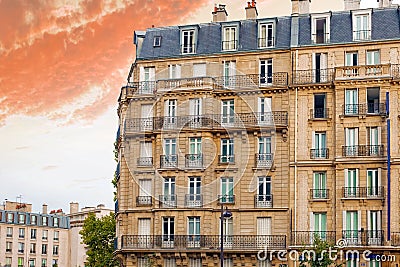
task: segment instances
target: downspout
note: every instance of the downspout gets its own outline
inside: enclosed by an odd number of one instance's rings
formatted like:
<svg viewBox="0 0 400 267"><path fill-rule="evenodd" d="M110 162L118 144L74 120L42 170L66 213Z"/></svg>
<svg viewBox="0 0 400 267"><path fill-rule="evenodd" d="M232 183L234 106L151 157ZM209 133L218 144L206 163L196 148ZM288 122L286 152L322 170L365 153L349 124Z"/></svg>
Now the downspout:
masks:
<svg viewBox="0 0 400 267"><path fill-rule="evenodd" d="M387 126L387 240L390 241L391 239L391 157L390 132L390 124L389 111L390 113L389 104L389 92L386 92L386 106Z"/></svg>
<svg viewBox="0 0 400 267"><path fill-rule="evenodd" d="M298 131L298 88L296 85L295 98L295 119L294 140L295 144L294 155L295 170L294 177L294 184L295 188L294 193L294 231L298 230L297 229L297 179L298 175L297 164L297 157L298 141L297 139ZM295 53L295 60L297 66L298 58L298 50L296 50Z"/></svg>

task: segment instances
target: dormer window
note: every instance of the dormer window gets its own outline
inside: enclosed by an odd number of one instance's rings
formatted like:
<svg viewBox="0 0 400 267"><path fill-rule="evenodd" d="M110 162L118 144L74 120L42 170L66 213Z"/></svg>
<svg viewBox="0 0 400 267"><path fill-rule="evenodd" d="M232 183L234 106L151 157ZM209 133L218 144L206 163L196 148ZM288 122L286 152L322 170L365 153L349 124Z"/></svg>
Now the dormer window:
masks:
<svg viewBox="0 0 400 267"><path fill-rule="evenodd" d="M315 44L320 44L329 43L330 41L330 15L328 14L325 14L321 15L312 15L312 26L311 24L312 30L312 42Z"/></svg>
<svg viewBox="0 0 400 267"><path fill-rule="evenodd" d="M270 21L271 22L263 22L259 23L258 47L261 48L275 47L275 26L274 22Z"/></svg>
<svg viewBox="0 0 400 267"><path fill-rule="evenodd" d="M363 12L353 12L353 16L352 20L353 26L353 41L371 40L371 16L370 11L365 12L367 11L364 10Z"/></svg>
<svg viewBox="0 0 400 267"><path fill-rule="evenodd" d="M161 36L155 36L153 42L153 47L160 47L161 45Z"/></svg>
<svg viewBox="0 0 400 267"><path fill-rule="evenodd" d="M222 48L223 51L230 51L237 50L238 44L238 35L237 26L226 26L224 27L223 28Z"/></svg>
<svg viewBox="0 0 400 267"><path fill-rule="evenodd" d="M181 30L181 53L184 54L191 54L196 53L195 48L196 48L196 44L195 40L196 36L196 32L195 29L183 29L185 30Z"/></svg>

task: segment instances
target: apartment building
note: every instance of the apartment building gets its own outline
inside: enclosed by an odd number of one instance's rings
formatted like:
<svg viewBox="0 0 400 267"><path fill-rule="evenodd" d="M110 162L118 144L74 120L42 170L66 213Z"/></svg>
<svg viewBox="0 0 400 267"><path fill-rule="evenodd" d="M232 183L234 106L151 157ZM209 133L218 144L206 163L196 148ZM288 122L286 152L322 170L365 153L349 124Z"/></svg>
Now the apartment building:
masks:
<svg viewBox="0 0 400 267"><path fill-rule="evenodd" d="M245 8L246 20L228 21L225 5L215 6L212 23L155 28L135 32L136 58L129 72L127 85L121 88L118 112L120 124L116 145L119 162L117 167L118 187L116 208L117 234L115 255L123 266L220 266L221 246L224 250L223 264L227 266L297 266L298 259L280 260L276 252L270 260L259 259L259 251L300 249L312 245L316 236L333 243L343 239L347 249L362 251L369 250L373 256L367 259L353 257L342 261L347 266L395 266L395 262L380 262L379 256L390 254L400 258L399 202L399 127L400 33L400 10L388 0L379 0L379 8L360 9L360 0L343 0L344 10L336 12L309 13L311 2L307 0L292 0L292 15L280 17L259 18L255 2L249 2Z"/></svg>

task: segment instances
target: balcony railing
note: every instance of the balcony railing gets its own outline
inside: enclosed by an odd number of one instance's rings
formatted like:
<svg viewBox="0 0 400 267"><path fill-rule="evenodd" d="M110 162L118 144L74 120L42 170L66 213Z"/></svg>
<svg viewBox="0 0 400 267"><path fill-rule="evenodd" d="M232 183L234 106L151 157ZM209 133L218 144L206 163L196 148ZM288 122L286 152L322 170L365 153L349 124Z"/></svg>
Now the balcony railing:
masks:
<svg viewBox="0 0 400 267"><path fill-rule="evenodd" d="M384 103L368 103L364 104L347 104L343 105L343 111L344 115L348 116L355 115L386 115L386 104Z"/></svg>
<svg viewBox="0 0 400 267"><path fill-rule="evenodd" d="M127 85L127 95L138 94L153 94L155 93L156 85L156 81L141 81L139 82L129 82Z"/></svg>
<svg viewBox="0 0 400 267"><path fill-rule="evenodd" d="M152 204L152 196L137 196L136 199L136 205L139 206L151 206Z"/></svg>
<svg viewBox="0 0 400 267"><path fill-rule="evenodd" d="M384 187L382 186L377 186L373 187L343 187L342 190L342 194L343 198L375 198L380 199L384 198Z"/></svg>
<svg viewBox="0 0 400 267"><path fill-rule="evenodd" d="M261 195L257 194L256 196L255 194L255 207L258 208L272 208L273 206L273 198L272 194L270 195Z"/></svg>
<svg viewBox="0 0 400 267"><path fill-rule="evenodd" d="M232 88L232 89L237 88L239 89L244 88L254 88L270 86L287 86L288 82L288 74L285 72L276 72L269 75L250 74L244 75L239 75L216 77L215 80L216 85L221 87Z"/></svg>
<svg viewBox="0 0 400 267"><path fill-rule="evenodd" d="M349 66L341 66L335 68L335 80L360 79L373 79L378 77L382 78L387 77L391 77L391 64L378 64L376 65L371 65Z"/></svg>
<svg viewBox="0 0 400 267"><path fill-rule="evenodd" d="M170 91L176 89L198 88L213 88L215 84L215 79L211 77L191 77L189 78L165 79L158 80L156 85L157 91L163 91L165 90Z"/></svg>
<svg viewBox="0 0 400 267"><path fill-rule="evenodd" d="M185 197L185 207L189 207L198 208L203 206L203 195L201 194L186 194Z"/></svg>
<svg viewBox="0 0 400 267"><path fill-rule="evenodd" d="M383 230L343 230L342 233L342 238L346 240L346 242L347 246L382 246L384 243L384 237Z"/></svg>
<svg viewBox="0 0 400 267"><path fill-rule="evenodd" d="M218 235L123 235L121 244L123 249L146 250L152 250L156 249L165 250L186 250L195 248L208 250L219 251L221 246L221 237ZM229 235L224 237L224 250L228 251L231 250L259 251L261 249L286 249L286 235Z"/></svg>
<svg viewBox="0 0 400 267"><path fill-rule="evenodd" d="M275 38L273 37L269 37L267 38L258 38L258 46L259 48L263 48L274 47L275 45Z"/></svg>
<svg viewBox="0 0 400 267"><path fill-rule="evenodd" d="M176 154L172 154L168 155L161 155L160 158L160 168L177 168L178 166L178 155Z"/></svg>
<svg viewBox="0 0 400 267"><path fill-rule="evenodd" d="M400 64L392 64L391 67L391 73L393 78L398 79L400 78Z"/></svg>
<svg viewBox="0 0 400 267"><path fill-rule="evenodd" d="M329 199L329 189L310 189L310 193L311 199Z"/></svg>
<svg viewBox="0 0 400 267"><path fill-rule="evenodd" d="M330 33L315 33L317 34L312 34L312 42L315 44L320 44L329 43L330 41Z"/></svg>
<svg viewBox="0 0 400 267"><path fill-rule="evenodd" d="M222 41L222 50L225 51L235 50L237 49L237 45L238 41L236 40L230 40L228 41Z"/></svg>
<svg viewBox="0 0 400 267"><path fill-rule="evenodd" d="M312 246L317 238L326 241L332 245L336 245L336 232L334 231L296 231L291 233L291 245L294 246Z"/></svg>
<svg viewBox="0 0 400 267"><path fill-rule="evenodd" d="M310 115L311 119L328 119L329 117L329 109L327 108L315 108L310 110Z"/></svg>
<svg viewBox="0 0 400 267"><path fill-rule="evenodd" d="M234 163L235 161L235 155L220 155L218 156L219 158L219 163L222 164Z"/></svg>
<svg viewBox="0 0 400 267"><path fill-rule="evenodd" d="M271 168L273 163L273 153L262 153L260 154L255 154L256 167L259 168Z"/></svg>
<svg viewBox="0 0 400 267"><path fill-rule="evenodd" d="M159 195L159 207L162 208L176 208L177 206L177 196L174 194L170 195Z"/></svg>
<svg viewBox="0 0 400 267"><path fill-rule="evenodd" d="M364 156L373 157L380 157L384 156L384 149L383 145L355 145L353 146L342 146L342 156L347 157L360 157Z"/></svg>
<svg viewBox="0 0 400 267"><path fill-rule="evenodd" d="M203 155L201 154L186 154L185 157L185 164L186 168L203 168Z"/></svg>
<svg viewBox="0 0 400 267"><path fill-rule="evenodd" d="M333 68L329 68L328 69L324 69L302 70L298 70L294 72L293 71L292 83L295 84L304 84L325 83L331 83L333 80L334 74L334 70Z"/></svg>
<svg viewBox="0 0 400 267"><path fill-rule="evenodd" d="M400 246L400 232L392 232L391 235L391 245L394 246Z"/></svg>
<svg viewBox="0 0 400 267"><path fill-rule="evenodd" d="M190 44L181 45L181 53L184 54L191 54L196 53L196 44L194 43Z"/></svg>
<svg viewBox="0 0 400 267"><path fill-rule="evenodd" d="M311 149L310 151L310 155L311 159L328 159L329 157L329 149L327 148L320 148L318 149Z"/></svg>
<svg viewBox="0 0 400 267"><path fill-rule="evenodd" d="M153 158L151 157L139 157L137 160L137 165L140 166L153 166Z"/></svg>
<svg viewBox="0 0 400 267"><path fill-rule="evenodd" d="M218 195L218 199L220 204L231 204L235 203L235 195Z"/></svg>
<svg viewBox="0 0 400 267"><path fill-rule="evenodd" d="M355 30L357 31L353 31L353 40L355 41L370 40L371 38L371 30Z"/></svg>

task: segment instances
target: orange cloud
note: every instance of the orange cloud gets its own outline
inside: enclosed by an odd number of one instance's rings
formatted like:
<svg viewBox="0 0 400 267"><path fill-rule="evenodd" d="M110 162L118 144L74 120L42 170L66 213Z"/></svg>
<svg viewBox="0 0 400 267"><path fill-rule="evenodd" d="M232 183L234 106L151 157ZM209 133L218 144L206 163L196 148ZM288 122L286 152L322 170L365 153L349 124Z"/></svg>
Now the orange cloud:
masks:
<svg viewBox="0 0 400 267"><path fill-rule="evenodd" d="M152 25L161 26L178 24L198 8L208 2L207 0L193 1L161 0L145 1L83 0L79 1L71 0L69 5L60 0L49 1L35 0L26 1L10 0L0 0L0 66L0 122L11 114L44 115L50 118L72 121L76 119L94 119L117 101L120 87L124 85L129 68L134 59L134 47L132 43L132 30L144 30Z"/></svg>

